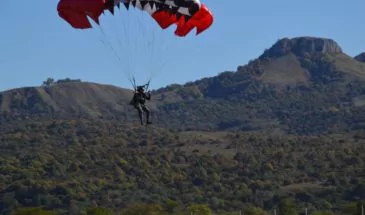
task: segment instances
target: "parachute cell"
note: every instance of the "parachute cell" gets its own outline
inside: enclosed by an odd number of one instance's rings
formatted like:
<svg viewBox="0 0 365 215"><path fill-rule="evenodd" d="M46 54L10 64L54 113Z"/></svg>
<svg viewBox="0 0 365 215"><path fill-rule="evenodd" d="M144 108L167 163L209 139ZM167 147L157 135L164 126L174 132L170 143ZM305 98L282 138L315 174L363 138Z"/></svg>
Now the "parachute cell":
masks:
<svg viewBox="0 0 365 215"><path fill-rule="evenodd" d="M86 29L92 27L87 17L88 16L94 20L95 22L99 24L99 17L104 11L105 0L61 0L58 5L58 10L59 16L65 20L73 27L79 29Z"/></svg>
<svg viewBox="0 0 365 215"><path fill-rule="evenodd" d="M197 34L200 34L211 26L213 22L213 15L207 7L198 0L60 0L57 7L59 15L73 27L79 29L86 29L92 27L87 17L89 17L98 24L100 15L106 10L109 10L113 15L115 6L119 7L121 3L129 10L130 5L150 14L153 19L157 22L162 29L165 29L174 24L177 26L175 33L178 36L186 36L192 29L197 28Z"/></svg>

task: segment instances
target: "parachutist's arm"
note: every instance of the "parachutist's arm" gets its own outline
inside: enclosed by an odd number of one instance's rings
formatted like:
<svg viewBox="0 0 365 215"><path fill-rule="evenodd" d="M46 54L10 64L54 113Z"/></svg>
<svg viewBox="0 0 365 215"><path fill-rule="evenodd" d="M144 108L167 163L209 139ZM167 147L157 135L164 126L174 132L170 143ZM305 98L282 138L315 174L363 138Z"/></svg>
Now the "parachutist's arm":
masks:
<svg viewBox="0 0 365 215"><path fill-rule="evenodd" d="M151 98L151 94L152 93L148 92L145 94L145 98L148 100L152 99Z"/></svg>

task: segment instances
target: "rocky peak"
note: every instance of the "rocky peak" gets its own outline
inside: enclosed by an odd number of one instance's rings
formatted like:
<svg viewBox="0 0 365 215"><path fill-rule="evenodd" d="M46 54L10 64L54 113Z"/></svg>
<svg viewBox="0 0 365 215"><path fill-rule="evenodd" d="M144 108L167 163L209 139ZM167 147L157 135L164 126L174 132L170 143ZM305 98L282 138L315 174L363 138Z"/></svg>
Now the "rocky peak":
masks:
<svg viewBox="0 0 365 215"><path fill-rule="evenodd" d="M274 44L271 48L266 50L259 58L275 58L291 53L293 53L297 55L301 55L305 53L343 53L342 49L335 41L331 39L312 37L297 37L292 39L286 38L281 39Z"/></svg>
<svg viewBox="0 0 365 215"><path fill-rule="evenodd" d="M363 52L358 55L354 57L354 59L360 61L360 62L364 62L365 64L365 52Z"/></svg>

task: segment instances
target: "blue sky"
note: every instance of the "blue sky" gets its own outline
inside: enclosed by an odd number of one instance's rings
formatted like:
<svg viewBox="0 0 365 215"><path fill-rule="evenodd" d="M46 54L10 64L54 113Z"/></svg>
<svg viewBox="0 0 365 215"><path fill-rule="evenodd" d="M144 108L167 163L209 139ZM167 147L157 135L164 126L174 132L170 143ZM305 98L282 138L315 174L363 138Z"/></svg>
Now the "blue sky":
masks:
<svg viewBox="0 0 365 215"><path fill-rule="evenodd" d="M117 16L103 15L101 19L103 34L98 26L90 30L75 30L58 16L56 8L58 0L27 1L10 1L0 0L0 71L2 75L0 81L0 91L25 86L37 86L49 76L56 79L69 77L127 88L132 88L126 76L129 71L135 71L137 80L142 82L150 76L151 70L155 71L151 85L154 89L174 83L183 83L218 74L224 71L235 71L237 66L246 64L250 60L257 57L279 39L284 37L313 36L331 38L337 41L346 53L353 56L365 50L365 27L362 22L365 18L365 1L361 0L342 1L316 0L298 1L280 0L276 1L268 0L245 1L239 0L202 0L214 13L215 21L211 28L199 36L191 35L183 39L173 36L174 27L164 31L160 30L152 19L138 11L127 13L123 8ZM106 45L105 41L111 42L118 56ZM132 26L128 31L124 31L124 27ZM152 41L151 45L146 45L146 41ZM136 56L135 61L128 57ZM153 51L154 55L147 55ZM156 60L149 60L153 56Z"/></svg>

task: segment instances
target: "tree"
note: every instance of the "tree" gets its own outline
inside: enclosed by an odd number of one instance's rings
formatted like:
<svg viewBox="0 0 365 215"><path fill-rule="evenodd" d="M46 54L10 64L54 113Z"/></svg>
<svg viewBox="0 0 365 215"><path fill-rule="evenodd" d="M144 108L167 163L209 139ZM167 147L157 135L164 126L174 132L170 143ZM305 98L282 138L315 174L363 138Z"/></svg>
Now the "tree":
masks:
<svg viewBox="0 0 365 215"><path fill-rule="evenodd" d="M359 202L355 202L347 204L343 207L342 211L344 214L353 215L361 214L361 209L362 211L361 206L364 205L365 205L364 202L360 201Z"/></svg>
<svg viewBox="0 0 365 215"><path fill-rule="evenodd" d="M289 199L282 199L280 203L278 208L279 210L279 214L282 215L297 215L298 213L295 207L295 205L293 201Z"/></svg>
<svg viewBox="0 0 365 215"><path fill-rule="evenodd" d="M55 212L43 210L42 208L38 207L36 208L21 208L16 210L11 214L14 215L56 215L56 213Z"/></svg>
<svg viewBox="0 0 365 215"><path fill-rule="evenodd" d="M194 205L190 205L188 208L189 213L193 215L212 215L211 210L207 205L203 204L192 204Z"/></svg>
<svg viewBox="0 0 365 215"><path fill-rule="evenodd" d="M123 212L123 215L162 215L166 214L163 209L160 205L148 204L134 204L130 206Z"/></svg>
<svg viewBox="0 0 365 215"><path fill-rule="evenodd" d="M268 213L264 210L262 208L256 207L248 207L248 208L244 210L244 214L247 215L268 215Z"/></svg>
<svg viewBox="0 0 365 215"><path fill-rule="evenodd" d="M104 208L93 208L91 209L90 209L87 211L87 215L112 215L116 214L110 209Z"/></svg>
<svg viewBox="0 0 365 215"><path fill-rule="evenodd" d="M54 84L55 84L55 80L53 78L49 78L45 81L43 81L43 86L50 86Z"/></svg>
<svg viewBox="0 0 365 215"><path fill-rule="evenodd" d="M331 211L315 211L317 212L313 212L312 215L333 215L335 214Z"/></svg>
<svg viewBox="0 0 365 215"><path fill-rule="evenodd" d="M179 206L178 202L171 199L168 199L165 204L165 206L167 210L169 213L173 213L178 206Z"/></svg>

